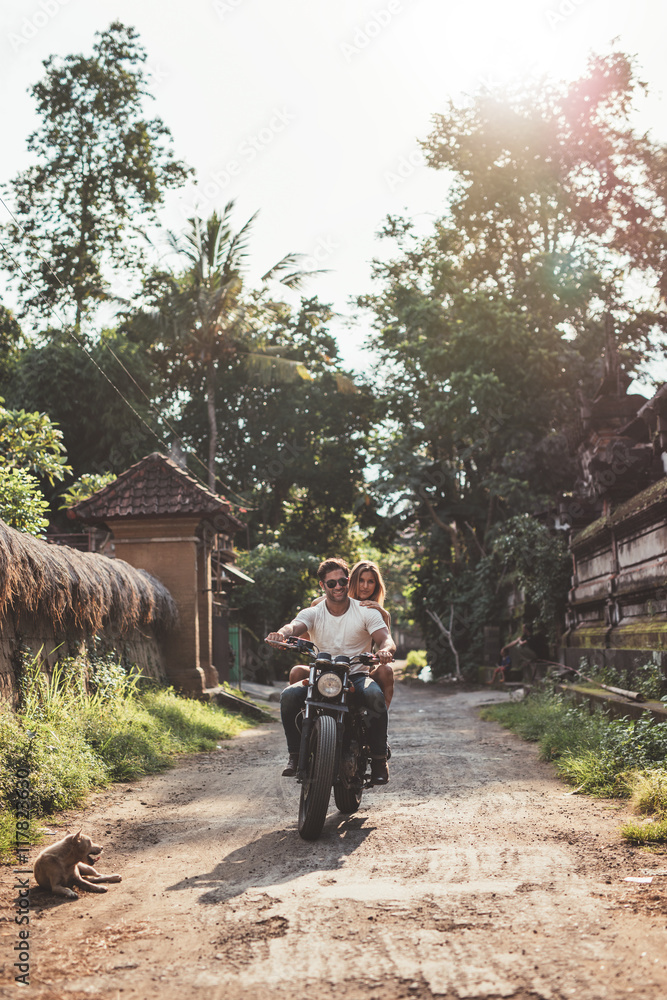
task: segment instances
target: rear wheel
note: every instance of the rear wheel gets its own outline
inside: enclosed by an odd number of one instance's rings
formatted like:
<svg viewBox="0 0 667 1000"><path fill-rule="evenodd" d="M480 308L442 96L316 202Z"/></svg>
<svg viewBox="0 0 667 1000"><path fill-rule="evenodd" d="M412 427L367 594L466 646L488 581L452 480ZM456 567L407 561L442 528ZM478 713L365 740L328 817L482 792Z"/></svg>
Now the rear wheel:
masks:
<svg viewBox="0 0 667 1000"><path fill-rule="evenodd" d="M298 829L302 839L313 840L318 838L325 822L334 776L336 752L336 724L331 716L322 715L316 719L310 738L309 755L307 776L302 786L299 812Z"/></svg>
<svg viewBox="0 0 667 1000"><path fill-rule="evenodd" d="M360 805L362 794L362 788L357 789L346 787L341 784L334 785L334 796L336 805L340 813L351 814L357 811Z"/></svg>

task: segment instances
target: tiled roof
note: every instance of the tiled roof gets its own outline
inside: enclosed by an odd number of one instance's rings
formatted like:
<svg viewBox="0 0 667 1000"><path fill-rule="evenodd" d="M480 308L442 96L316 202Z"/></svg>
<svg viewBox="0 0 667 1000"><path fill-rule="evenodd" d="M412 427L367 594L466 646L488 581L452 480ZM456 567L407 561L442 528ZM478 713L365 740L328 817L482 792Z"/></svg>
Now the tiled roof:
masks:
<svg viewBox="0 0 667 1000"><path fill-rule="evenodd" d="M70 508L67 515L87 523L96 523L119 519L193 515L210 516L223 514L226 524L221 530L234 531L243 526L230 512L231 508L227 501L199 483L190 473L183 469L167 456L154 452L138 462L107 486Z"/></svg>

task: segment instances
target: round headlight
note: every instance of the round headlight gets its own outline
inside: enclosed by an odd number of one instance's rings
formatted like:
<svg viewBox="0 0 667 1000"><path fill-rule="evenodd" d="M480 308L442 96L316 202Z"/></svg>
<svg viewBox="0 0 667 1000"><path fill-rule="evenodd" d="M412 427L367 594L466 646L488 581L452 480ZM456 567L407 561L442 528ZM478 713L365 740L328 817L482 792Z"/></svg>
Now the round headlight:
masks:
<svg viewBox="0 0 667 1000"><path fill-rule="evenodd" d="M328 672L321 675L317 682L317 687L319 691L324 697L331 698L335 697L341 692L343 684L341 679L336 673Z"/></svg>

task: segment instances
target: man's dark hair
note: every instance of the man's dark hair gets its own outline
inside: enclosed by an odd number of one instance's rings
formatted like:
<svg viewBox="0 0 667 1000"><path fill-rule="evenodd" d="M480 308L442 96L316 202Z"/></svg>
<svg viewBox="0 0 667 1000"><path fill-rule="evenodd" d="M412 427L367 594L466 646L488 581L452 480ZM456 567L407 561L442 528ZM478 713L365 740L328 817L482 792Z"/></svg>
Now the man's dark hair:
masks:
<svg viewBox="0 0 667 1000"><path fill-rule="evenodd" d="M318 580L323 581L328 573L339 569L343 571L347 577L349 574L349 567L345 560L341 558L330 558L320 563L317 572Z"/></svg>

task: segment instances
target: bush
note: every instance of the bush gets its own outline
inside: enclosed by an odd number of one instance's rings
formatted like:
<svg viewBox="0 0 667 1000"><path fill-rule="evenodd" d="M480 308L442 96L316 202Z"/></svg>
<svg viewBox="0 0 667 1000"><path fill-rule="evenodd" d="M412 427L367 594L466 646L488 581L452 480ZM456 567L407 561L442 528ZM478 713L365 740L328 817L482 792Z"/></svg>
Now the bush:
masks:
<svg viewBox="0 0 667 1000"><path fill-rule="evenodd" d="M592 675L592 679L601 683L637 692L647 700L660 700L667 690L667 686L660 663L649 662L638 666L630 666L623 669L616 669L612 667L598 668ZM584 657L579 668L584 672L591 672Z"/></svg>
<svg viewBox="0 0 667 1000"><path fill-rule="evenodd" d="M640 814L667 814L667 770L660 768L636 772L631 776L632 789L631 803L635 811Z"/></svg>
<svg viewBox="0 0 667 1000"><path fill-rule="evenodd" d="M426 650L410 650L407 655L406 662L406 673L413 675L419 674L422 669L428 665L427 654Z"/></svg>

